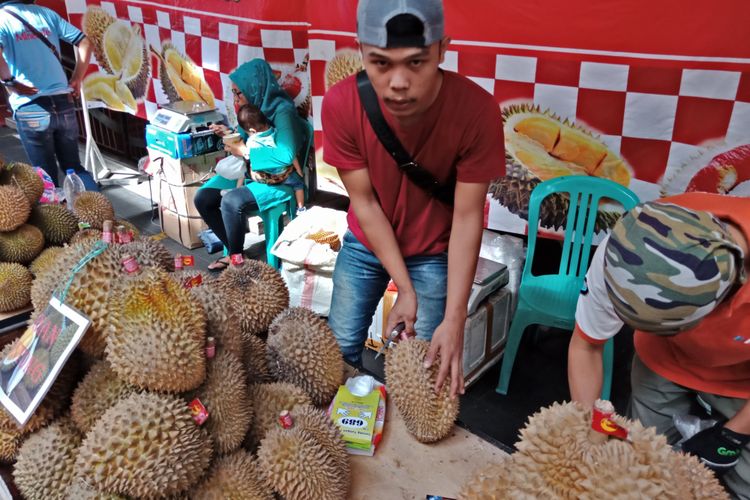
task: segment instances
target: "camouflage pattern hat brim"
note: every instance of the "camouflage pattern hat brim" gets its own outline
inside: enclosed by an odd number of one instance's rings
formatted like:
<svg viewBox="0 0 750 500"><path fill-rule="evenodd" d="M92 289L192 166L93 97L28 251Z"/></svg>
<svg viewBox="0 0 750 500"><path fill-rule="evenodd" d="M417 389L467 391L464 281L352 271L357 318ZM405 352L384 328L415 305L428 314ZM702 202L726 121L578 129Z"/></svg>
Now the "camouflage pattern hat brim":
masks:
<svg viewBox="0 0 750 500"><path fill-rule="evenodd" d="M721 302L737 283L744 280L743 253L722 222L707 212L690 210L674 204L649 202L637 206L622 217L613 229L605 251L605 283L616 313L627 324L636 329L657 334L673 334L692 328Z"/></svg>

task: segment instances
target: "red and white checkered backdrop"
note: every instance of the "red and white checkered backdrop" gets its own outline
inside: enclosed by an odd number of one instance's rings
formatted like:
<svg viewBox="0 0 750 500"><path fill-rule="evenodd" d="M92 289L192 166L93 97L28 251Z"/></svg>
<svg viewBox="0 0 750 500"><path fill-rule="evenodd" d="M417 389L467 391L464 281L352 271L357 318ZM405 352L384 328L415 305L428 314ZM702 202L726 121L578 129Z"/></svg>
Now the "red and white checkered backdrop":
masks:
<svg viewBox="0 0 750 500"><path fill-rule="evenodd" d="M684 190L691 176L716 154L750 143L750 31L743 25L750 16L750 3L740 0L726 0L719 5L699 4L687 8L684 2L673 0L654 2L643 0L590 2L586 0L523 2L445 0L446 31L453 39L443 66L469 77L495 96L499 106L527 101L591 131L624 160L634 175L629 186L644 200ZM309 53L309 88L318 149L321 143L320 108L325 90L326 65L341 48L356 48L355 25L356 0L300 0L285 2L216 0L203 2L184 0L141 1L66 0L70 20L78 26L87 5L98 5L119 18L140 26L147 43L158 48L161 41L168 39L200 65L221 106L228 73L239 63L258 56L272 63L300 64ZM490 211L490 226L521 231L526 222L496 205ZM323 164L318 150L319 186L336 191L339 182L332 170ZM164 97L156 79L140 112L151 114ZM750 153L746 152L738 173L738 181L750 178ZM748 195L749 189L734 194Z"/></svg>

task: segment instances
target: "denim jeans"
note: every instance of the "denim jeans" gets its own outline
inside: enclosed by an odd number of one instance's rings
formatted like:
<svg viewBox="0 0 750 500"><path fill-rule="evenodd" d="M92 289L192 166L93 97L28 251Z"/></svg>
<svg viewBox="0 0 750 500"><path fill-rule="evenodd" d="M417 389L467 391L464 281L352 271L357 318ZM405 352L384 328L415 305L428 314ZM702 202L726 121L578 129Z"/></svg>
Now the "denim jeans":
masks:
<svg viewBox="0 0 750 500"><path fill-rule="evenodd" d="M15 110L14 118L20 138L32 166L41 167L49 174L56 186L61 187L63 177L59 175L58 165L63 172L72 167L80 177L88 190L99 190L93 178L81 165L78 146L78 123L71 94L49 96L41 96Z"/></svg>
<svg viewBox="0 0 750 500"><path fill-rule="evenodd" d="M250 212L259 210L258 205L250 190L246 187L232 189L222 196L220 189L204 187L196 192L194 203L198 212L209 227L222 242L228 250L229 254L242 253L244 244L244 238L247 231L247 219Z"/></svg>
<svg viewBox="0 0 750 500"><path fill-rule="evenodd" d="M338 256L333 275L333 290L332 301L328 322L339 344L343 356L346 361L356 366L361 364L362 353L367 336L367 332L378 304L384 293L390 277L376 256L363 245L351 232L347 232L344 237L343 246ZM447 253L434 255L414 256L405 259L408 272L416 292L418 308L415 329L418 338L430 340L436 328L443 320L445 309L447 290Z"/></svg>

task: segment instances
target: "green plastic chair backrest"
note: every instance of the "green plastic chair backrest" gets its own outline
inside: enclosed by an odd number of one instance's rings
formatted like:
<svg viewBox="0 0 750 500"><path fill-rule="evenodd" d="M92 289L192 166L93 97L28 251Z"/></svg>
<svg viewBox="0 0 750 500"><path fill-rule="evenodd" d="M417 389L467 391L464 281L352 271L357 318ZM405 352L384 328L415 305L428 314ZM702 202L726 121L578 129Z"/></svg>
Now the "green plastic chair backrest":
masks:
<svg viewBox="0 0 750 500"><path fill-rule="evenodd" d="M637 195L627 188L613 181L601 178L588 176L561 176L542 182L536 186L530 197L528 217L528 238L526 259L522 279L533 276L531 271L538 230L540 209L544 198L556 193L567 193L569 201L565 229L562 255L558 274L582 278L587 270L591 246L599 204L602 199L614 200L623 206L626 211L631 209L640 202Z"/></svg>

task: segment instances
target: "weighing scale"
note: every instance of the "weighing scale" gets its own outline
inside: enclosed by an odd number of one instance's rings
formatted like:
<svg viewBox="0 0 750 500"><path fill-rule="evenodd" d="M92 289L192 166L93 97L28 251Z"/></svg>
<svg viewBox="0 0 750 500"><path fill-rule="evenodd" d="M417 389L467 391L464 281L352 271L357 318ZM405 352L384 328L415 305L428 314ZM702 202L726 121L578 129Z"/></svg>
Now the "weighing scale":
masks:
<svg viewBox="0 0 750 500"><path fill-rule="evenodd" d="M470 294L467 306L467 313L470 315L474 313L481 302L488 296L497 290L505 286L509 281L509 273L506 265L501 263L480 257L478 257L477 267Z"/></svg>
<svg viewBox="0 0 750 500"><path fill-rule="evenodd" d="M148 147L168 155L173 158L188 158L222 150L223 146L222 140L207 127L212 124L224 123L224 117L214 108L210 108L205 102L191 101L179 101L165 106L157 111L146 128L146 141Z"/></svg>

